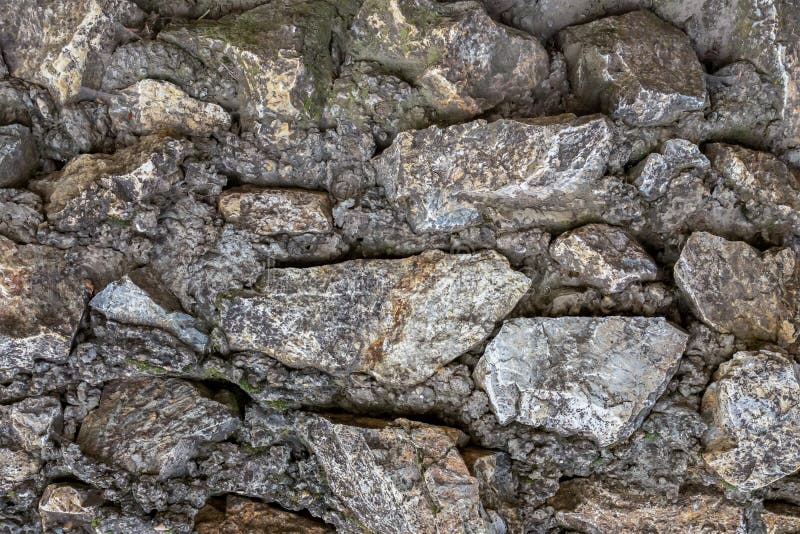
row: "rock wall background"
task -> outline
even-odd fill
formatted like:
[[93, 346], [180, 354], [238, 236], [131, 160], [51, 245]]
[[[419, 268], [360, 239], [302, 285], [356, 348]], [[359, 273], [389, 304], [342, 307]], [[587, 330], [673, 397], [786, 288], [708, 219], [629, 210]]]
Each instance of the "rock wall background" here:
[[441, 3], [424, 0], [173, 0], [0, 0], [0, 532], [187, 533], [303, 532], [404, 533], [638, 532], [800, 533], [800, 263], [800, 4], [794, 0], [535, 1], [529, 0]]

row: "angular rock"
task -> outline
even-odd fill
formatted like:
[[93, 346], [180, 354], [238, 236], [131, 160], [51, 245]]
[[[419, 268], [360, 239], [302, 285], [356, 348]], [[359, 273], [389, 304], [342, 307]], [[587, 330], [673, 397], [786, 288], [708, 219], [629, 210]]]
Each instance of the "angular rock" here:
[[285, 534], [328, 534], [333, 533], [334, 529], [320, 522], [314, 521], [296, 513], [289, 512], [262, 502], [247, 499], [233, 495], [228, 495], [223, 510], [207, 504], [196, 516], [195, 527], [197, 534], [246, 534], [260, 532], [266, 533], [271, 532]]
[[379, 185], [383, 186], [391, 204], [404, 212], [414, 232], [437, 231], [452, 231], [478, 225], [489, 219], [511, 229], [525, 224], [526, 211], [564, 210], [582, 194], [597, 188], [612, 148], [612, 127], [608, 119], [598, 116], [576, 118], [569, 116], [526, 121], [500, 120], [490, 123], [480, 120], [447, 128], [431, 127], [424, 130], [399, 134], [392, 145], [374, 160]]
[[60, 527], [74, 528], [79, 527], [90, 528], [102, 502], [102, 498], [99, 493], [88, 488], [67, 483], [56, 483], [46, 487], [39, 502], [38, 509], [44, 531], [50, 531]]
[[720, 366], [703, 397], [702, 411], [710, 426], [703, 440], [705, 447], [703, 457], [708, 465], [727, 482], [744, 490], [758, 489], [800, 469], [800, 406], [796, 403], [800, 395], [800, 380], [798, 376], [798, 366], [791, 357], [779, 353], [763, 350], [736, 353], [733, 358]]
[[706, 98], [704, 72], [688, 38], [684, 33], [647, 11], [636, 11], [620, 16], [603, 18], [590, 23], [565, 29], [559, 33], [558, 40], [568, 63], [571, 87], [583, 111], [591, 112], [601, 110], [615, 119], [620, 119], [631, 125], [644, 126], [669, 124], [682, 116], [685, 112], [704, 109]]
[[268, 236], [277, 234], [330, 233], [333, 229], [333, 225], [330, 201], [326, 193], [296, 189], [267, 189], [250, 186], [244, 186], [224, 191], [220, 196], [218, 205], [220, 213], [226, 221], [256, 234]]
[[0, 188], [24, 185], [31, 174], [38, 166], [38, 158], [34, 139], [27, 127], [17, 124], [5, 126], [0, 126]]
[[590, 224], [560, 235], [550, 246], [550, 255], [563, 269], [576, 277], [579, 283], [595, 287], [607, 293], [615, 293], [623, 290], [632, 283], [656, 280], [658, 273], [658, 268], [654, 261], [640, 244], [627, 232], [623, 229], [602, 224]]
[[790, 505], [783, 503], [765, 503], [765, 510], [760, 514], [767, 534], [792, 534], [800, 531], [800, 507]]
[[167, 81], [145, 79], [121, 91], [120, 96], [113, 99], [109, 114], [115, 129], [139, 135], [158, 133], [194, 136], [207, 136], [217, 131], [229, 130], [231, 123], [230, 115], [217, 104], [203, 102], [192, 98], [177, 86]]
[[0, 237], [0, 376], [16, 368], [30, 371], [35, 360], [62, 362], [66, 359], [91, 290], [71, 269], [63, 252], [48, 247], [36, 245], [16, 245], [5, 237]]
[[178, 140], [156, 136], [144, 138], [136, 145], [122, 149], [111, 155], [99, 154], [82, 155], [73, 159], [60, 171], [31, 184], [31, 188], [43, 195], [48, 220], [61, 232], [76, 232], [92, 236], [103, 225], [111, 224], [141, 232], [151, 231], [156, 225], [157, 211], [148, 203], [153, 198], [168, 191], [171, 184], [177, 180], [180, 170], [179, 166], [185, 154], [186, 145]]
[[477, 383], [487, 394], [493, 411], [502, 426], [515, 421], [565, 435], [587, 435], [604, 447], [626, 438], [639, 426], [677, 369], [689, 336], [662, 318], [630, 317], [559, 317], [555, 318], [520, 318], [506, 321], [498, 334], [488, 345], [474, 372]]
[[673, 500], [634, 494], [611, 483], [591, 478], [570, 480], [561, 484], [558, 493], [547, 503], [554, 508], [558, 526], [569, 531], [600, 533], [631, 532], [646, 532], [656, 534], [669, 534], [687, 532], [709, 534], [720, 532], [743, 534], [747, 531], [744, 511], [720, 495], [700, 490], [686, 490]]
[[337, 10], [332, 4], [319, 0], [288, 0], [277, 4], [264, 5], [238, 15], [229, 15], [217, 20], [200, 20], [172, 24], [159, 34], [158, 38], [183, 48], [207, 64], [228, 72], [238, 85], [239, 110], [247, 121], [258, 121], [276, 118], [290, 120], [319, 118], [333, 78], [333, 67], [330, 51], [332, 28], [337, 19]]
[[108, 464], [118, 466], [134, 474], [150, 474], [165, 478], [183, 474], [189, 461], [200, 444], [224, 440], [238, 428], [239, 420], [228, 407], [204, 397], [197, 388], [186, 382], [175, 379], [155, 379], [150, 377], [135, 380], [110, 382], [104, 388], [100, 405], [85, 417], [76, 441], [84, 453]]
[[192, 317], [179, 311], [179, 306], [174, 298], [156, 284], [153, 280], [143, 276], [137, 278], [138, 284], [128, 274], [120, 280], [113, 282], [92, 298], [89, 304], [92, 309], [110, 320], [123, 324], [161, 329], [171, 334], [199, 352], [203, 352], [208, 341], [208, 337], [198, 329], [197, 321]]
[[49, 440], [59, 434], [61, 429], [62, 413], [61, 405], [58, 399], [49, 397], [28, 398], [16, 403], [0, 407], [0, 428], [3, 432], [0, 436], [0, 491], [4, 493], [11, 491], [18, 485], [36, 476], [44, 463], [43, 449], [48, 445]]
[[82, 87], [98, 88], [105, 63], [116, 45], [122, 41], [136, 37], [127, 28], [134, 27], [143, 20], [144, 14], [132, 3], [125, 0], [68, 0], [53, 2], [46, 0], [23, 0], [14, 3], [4, 2], [0, 7], [0, 19], [5, 21], [0, 31], [0, 44], [12, 75], [44, 86], [49, 90], [55, 100], [62, 104], [79, 95]]
[[429, 104], [441, 119], [452, 121], [468, 119], [505, 101], [529, 100], [536, 85], [547, 77], [549, 70], [549, 55], [535, 38], [494, 22], [477, 3], [441, 3], [429, 0], [369, 0], [364, 2], [353, 23], [348, 51], [354, 59], [379, 63], [389, 72], [398, 73], [411, 84], [421, 88]]
[[38, 195], [24, 189], [0, 189], [0, 234], [18, 243], [31, 243], [35, 241], [38, 227], [44, 219], [41, 213], [41, 200]]
[[230, 349], [236, 351], [257, 350], [292, 367], [313, 367], [335, 375], [364, 371], [383, 383], [410, 385], [420, 382], [488, 336], [497, 321], [509, 313], [531, 283], [525, 276], [510, 269], [507, 261], [493, 251], [466, 255], [449, 255], [435, 250], [421, 255], [399, 260], [355, 260], [321, 267], [273, 269], [260, 278], [255, 291], [234, 292], [219, 299], [219, 325], [226, 334]]
[[359, 525], [367, 531], [390, 534], [451, 532], [458, 533], [495, 533], [480, 503], [477, 480], [471, 476], [456, 447], [463, 436], [458, 430], [399, 419], [387, 424], [365, 421], [371, 428], [357, 427], [359, 421], [333, 422], [322, 417], [307, 415], [300, 418], [297, 425], [301, 439], [308, 447], [323, 470], [331, 493], [338, 501], [339, 511], [352, 525], [348, 531]]
[[790, 344], [800, 333], [797, 322], [798, 268], [796, 255], [791, 249], [773, 249], [763, 253], [743, 242], [727, 240], [705, 232], [695, 232], [688, 239], [674, 268], [675, 281], [691, 305], [698, 318], [719, 332], [733, 334], [742, 339], [760, 339]]

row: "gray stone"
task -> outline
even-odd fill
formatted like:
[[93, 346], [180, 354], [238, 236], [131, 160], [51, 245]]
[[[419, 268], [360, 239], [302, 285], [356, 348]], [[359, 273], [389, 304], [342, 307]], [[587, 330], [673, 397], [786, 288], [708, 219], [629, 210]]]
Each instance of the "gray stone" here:
[[208, 340], [207, 336], [198, 328], [197, 321], [192, 317], [178, 310], [174, 303], [165, 302], [167, 296], [164, 290], [152, 284], [135, 282], [127, 275], [120, 280], [113, 282], [92, 298], [89, 304], [92, 309], [108, 319], [122, 324], [161, 329], [171, 334], [199, 352], [204, 352]]
[[628, 317], [560, 317], [556, 318], [523, 318], [506, 321], [499, 333], [489, 344], [475, 370], [475, 379], [488, 396], [493, 411], [502, 425], [516, 421], [527, 425], [538, 426], [559, 434], [588, 436], [603, 446], [608, 446], [629, 436], [641, 423], [677, 369], [689, 336], [662, 318]]
[[0, 189], [0, 234], [18, 243], [31, 243], [35, 241], [39, 224], [45, 219], [41, 213], [42, 202], [38, 195], [24, 189]]
[[434, 231], [452, 231], [478, 225], [488, 220], [510, 230], [529, 223], [525, 217], [539, 216], [543, 210], [567, 211], [580, 195], [598, 187], [613, 145], [612, 126], [606, 118], [598, 116], [579, 118], [561, 116], [553, 118], [527, 121], [500, 120], [490, 123], [480, 120], [447, 128], [431, 127], [422, 131], [400, 133], [390, 147], [374, 160], [378, 183], [384, 187], [389, 201], [404, 212], [414, 232]]
[[369, 0], [364, 2], [353, 23], [348, 51], [354, 59], [379, 63], [389, 72], [399, 73], [403, 78], [421, 89], [428, 103], [441, 119], [455, 121], [470, 118], [496, 106], [505, 100], [516, 101], [530, 99], [537, 84], [547, 77], [549, 66], [548, 54], [535, 38], [495, 23], [476, 2], [444, 3], [428, 0]]
[[297, 427], [301, 438], [311, 451], [324, 471], [328, 486], [343, 514], [349, 517], [349, 524], [336, 526], [346, 532], [357, 532], [361, 529], [388, 534], [453, 532], [458, 533], [495, 533], [480, 503], [477, 480], [471, 476], [456, 447], [464, 435], [454, 429], [429, 425], [401, 419], [388, 423], [376, 420], [360, 419], [333, 422], [318, 416], [304, 416], [298, 422]]
[[607, 293], [615, 293], [623, 290], [632, 283], [656, 280], [658, 273], [657, 265], [635, 238], [621, 228], [600, 224], [590, 224], [560, 235], [550, 246], [550, 255], [562, 268], [576, 278], [579, 283], [598, 288]]
[[733, 358], [720, 366], [703, 398], [702, 411], [710, 426], [704, 438], [705, 449], [703, 457], [708, 465], [725, 481], [744, 490], [756, 490], [800, 469], [800, 408], [797, 403], [800, 393], [799, 368], [791, 357], [779, 353], [763, 350], [736, 353]]
[[104, 387], [100, 405], [85, 417], [76, 441], [83, 452], [89, 456], [136, 474], [150, 474], [165, 478], [182, 475], [186, 472], [188, 462], [202, 443], [220, 441], [231, 435], [239, 426], [240, 421], [228, 407], [205, 397], [195, 386], [177, 379], [142, 378], [135, 380], [111, 382]]
[[702, 110], [706, 102], [706, 90], [703, 69], [695, 54], [688, 37], [681, 31], [646, 11], [635, 11], [621, 16], [604, 18], [590, 23], [565, 29], [559, 33], [558, 40], [568, 63], [570, 83], [583, 111], [601, 111], [632, 125], [646, 126], [672, 123], [686, 112]]
[[43, 465], [46, 456], [44, 452], [50, 444], [50, 440], [60, 434], [62, 419], [62, 408], [58, 399], [50, 397], [32, 397], [13, 404], [0, 406], [0, 428], [3, 432], [0, 436], [0, 489], [3, 493], [12, 492], [14, 488], [36, 476]]
[[674, 268], [675, 281], [691, 305], [698, 318], [719, 332], [731, 333], [744, 340], [760, 339], [786, 343], [792, 343], [800, 333], [797, 322], [798, 267], [795, 253], [789, 249], [773, 249], [762, 253], [744, 242], [731, 241], [703, 232], [695, 232], [688, 239]]
[[24, 185], [32, 173], [38, 166], [38, 158], [34, 139], [28, 127], [16, 124], [5, 126], [0, 126], [0, 188]]
[[384, 383], [411, 385], [422, 381], [444, 365], [479, 343], [489, 335], [498, 321], [508, 314], [527, 289], [530, 282], [525, 276], [512, 270], [505, 259], [493, 252], [464, 255], [450, 255], [437, 251], [428, 251], [421, 255], [399, 260], [355, 260], [321, 267], [273, 269], [263, 275], [254, 291], [238, 291], [220, 298], [218, 323], [226, 335], [230, 349], [236, 351], [257, 350], [292, 367], [313, 367], [335, 375], [364, 371]]
[[38, 509], [44, 531], [51, 531], [60, 527], [73, 528], [77, 527], [92, 528], [92, 522], [95, 518], [103, 501], [102, 497], [98, 491], [82, 486], [66, 483], [49, 484], [45, 489], [39, 502]]
[[278, 234], [301, 234], [305, 233], [322, 234], [333, 232], [333, 225], [330, 201], [326, 193], [296, 189], [259, 188], [251, 186], [244, 186], [224, 191], [220, 196], [218, 205], [220, 213], [226, 221], [256, 234], [267, 236]]

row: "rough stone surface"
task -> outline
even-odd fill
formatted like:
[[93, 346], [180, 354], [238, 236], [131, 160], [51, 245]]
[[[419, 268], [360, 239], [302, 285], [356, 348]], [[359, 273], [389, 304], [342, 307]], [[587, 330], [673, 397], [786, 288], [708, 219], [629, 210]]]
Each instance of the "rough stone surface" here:
[[615, 293], [624, 289], [633, 282], [654, 281], [658, 274], [657, 265], [640, 244], [625, 230], [607, 225], [590, 224], [560, 235], [550, 246], [550, 255], [564, 270], [575, 274], [580, 283], [596, 287], [608, 293]]
[[502, 425], [515, 421], [567, 435], [577, 434], [589, 436], [605, 447], [630, 435], [651, 408], [676, 370], [688, 339], [688, 335], [661, 319], [613, 317], [604, 318], [566, 317], [562, 318], [513, 319], [506, 322], [497, 336], [489, 344], [475, 371], [475, 379], [487, 393], [493, 410]]
[[137, 380], [113, 382], [106, 386], [98, 408], [86, 415], [76, 441], [85, 454], [137, 474], [151, 474], [166, 478], [187, 472], [187, 464], [201, 443], [224, 440], [239, 427], [239, 421], [227, 406], [206, 398], [193, 386], [183, 381], [172, 379], [160, 380]]
[[212, 505], [206, 505], [198, 514], [195, 521], [195, 528], [198, 534], [243, 534], [261, 532], [272, 532], [284, 534], [329, 534], [336, 531], [323, 523], [311, 520], [301, 515], [283, 510], [279, 508], [260, 502], [229, 495], [220, 510]]
[[263, 275], [255, 291], [236, 292], [220, 300], [219, 325], [225, 333], [231, 350], [258, 350], [293, 367], [312, 367], [338, 375], [365, 371], [385, 383], [411, 385], [424, 380], [439, 368], [479, 343], [490, 334], [496, 322], [510, 311], [527, 289], [530, 282], [525, 276], [510, 269], [506, 260], [495, 253], [450, 255], [439, 252], [429, 252], [403, 260], [357, 260], [328, 266], [299, 269], [273, 269]]
[[330, 201], [326, 193], [301, 190], [262, 188], [245, 186], [227, 190], [220, 195], [219, 210], [224, 219], [228, 222], [259, 235], [292, 234], [312, 233], [317, 234], [331, 233], [333, 225]]
[[735, 332], [738, 337], [790, 343], [795, 340], [800, 332], [796, 323], [797, 315], [798, 268], [796, 254], [790, 249], [771, 250], [761, 253], [746, 243], [730, 241], [704, 232], [692, 233], [685, 245], [674, 270], [675, 280], [699, 318], [712, 327], [723, 333]]
[[566, 210], [564, 204], [572, 197], [593, 187], [603, 175], [612, 144], [612, 129], [607, 119], [599, 116], [580, 118], [566, 116], [546, 120], [523, 122], [505, 120], [489, 123], [478, 121], [446, 128], [432, 127], [425, 130], [400, 134], [392, 145], [377, 158], [378, 179], [391, 203], [406, 212], [406, 218], [414, 231], [453, 231], [476, 225], [487, 219], [512, 229], [527, 222], [526, 217], [538, 216], [525, 211]]
[[28, 178], [38, 165], [35, 143], [28, 128], [18, 123], [6, 126], [0, 126], [0, 188], [24, 185]]
[[715, 380], [706, 391], [703, 400], [703, 411], [709, 422], [709, 429], [704, 438], [705, 446], [704, 459], [726, 482], [745, 490], [757, 489], [800, 469], [800, 462], [797, 427], [800, 422], [800, 410], [796, 403], [800, 390], [797, 364], [790, 358], [783, 354], [763, 350], [737, 353], [731, 360], [722, 364], [715, 375]]
[[53, 530], [61, 526], [76, 528], [90, 528], [97, 512], [98, 506], [102, 502], [102, 498], [88, 488], [65, 483], [50, 484], [44, 491], [38, 507], [39, 514], [42, 518], [42, 529], [46, 531]]
[[671, 123], [687, 111], [702, 110], [706, 101], [706, 90], [703, 70], [685, 34], [647, 11], [635, 11], [625, 15], [601, 19], [587, 24], [566, 29], [559, 33], [558, 40], [569, 66], [570, 82], [582, 108], [593, 111], [600, 110], [629, 124], [645, 126]]

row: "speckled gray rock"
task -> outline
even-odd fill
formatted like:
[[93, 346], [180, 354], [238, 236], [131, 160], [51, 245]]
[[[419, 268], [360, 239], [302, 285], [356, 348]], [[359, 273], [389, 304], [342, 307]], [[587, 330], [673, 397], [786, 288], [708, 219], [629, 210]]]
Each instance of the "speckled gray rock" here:
[[528, 219], [548, 210], [564, 211], [580, 194], [599, 187], [613, 143], [612, 125], [605, 117], [596, 116], [579, 118], [561, 116], [526, 122], [503, 120], [490, 123], [480, 120], [446, 128], [432, 127], [421, 131], [401, 133], [390, 147], [374, 160], [378, 183], [385, 188], [387, 197], [394, 206], [405, 211], [407, 220], [415, 232], [434, 231], [451, 231], [477, 225], [488, 220], [510, 230], [529, 223]]
[[431, 533], [445, 532], [482, 534], [496, 532], [487, 519], [479, 498], [477, 480], [471, 476], [456, 447], [465, 436], [455, 429], [428, 425], [402, 419], [389, 423], [373, 420], [345, 419], [340, 424], [317, 416], [306, 416], [297, 423], [299, 433], [323, 469], [331, 493], [339, 500], [338, 505], [348, 517], [347, 523], [336, 525], [342, 532], [405, 533]]
[[330, 233], [333, 229], [333, 225], [330, 201], [326, 193], [296, 189], [256, 188], [251, 185], [225, 190], [220, 196], [218, 206], [220, 213], [226, 221], [256, 234], [268, 236], [278, 234], [301, 234], [305, 233], [320, 234]]
[[16, 245], [5, 237], [0, 237], [0, 377], [16, 369], [30, 369], [35, 360], [64, 361], [67, 357], [85, 305], [91, 290], [75, 273], [71, 273], [65, 255], [59, 250], [37, 245]]
[[441, 118], [448, 120], [464, 120], [494, 107], [504, 101], [530, 100], [537, 84], [545, 79], [548, 73], [548, 54], [535, 38], [494, 22], [477, 2], [444, 3], [428, 0], [367, 0], [361, 7], [352, 25], [348, 52], [357, 60], [379, 62], [388, 72], [396, 72], [422, 90], [429, 104]]
[[45, 86], [59, 103], [64, 103], [81, 94], [81, 87], [98, 88], [105, 61], [116, 44], [136, 37], [128, 28], [133, 27], [143, 20], [144, 14], [132, 3], [125, 0], [67, 0], [56, 2], [44, 0], [23, 0], [19, 2], [3, 2], [0, 6], [0, 19], [7, 21], [0, 29], [0, 43], [12, 75]]
[[168, 296], [165, 291], [154, 284], [147, 284], [148, 280], [139, 278], [139, 285], [127, 275], [120, 280], [113, 282], [92, 298], [89, 304], [92, 309], [108, 319], [122, 324], [160, 329], [170, 333], [197, 351], [203, 352], [208, 341], [207, 336], [197, 328], [197, 321], [192, 317], [175, 309], [174, 297]]
[[410, 385], [420, 382], [488, 336], [496, 323], [508, 313], [527, 290], [530, 282], [525, 276], [512, 270], [505, 259], [493, 252], [453, 256], [434, 250], [418, 256], [399, 260], [355, 260], [321, 267], [272, 269], [262, 276], [254, 291], [237, 291], [220, 298], [218, 323], [226, 335], [229, 348], [234, 351], [252, 350], [259, 351], [292, 367], [313, 367], [336, 375], [363, 372], [373, 375], [379, 382]]
[[177, 86], [167, 81], [146, 79], [120, 91], [120, 95], [114, 98], [109, 109], [109, 115], [117, 132], [129, 132], [136, 135], [146, 135], [155, 133], [204, 136], [230, 128], [231, 122], [230, 116], [220, 105], [199, 101], [189, 96]]
[[565, 29], [559, 33], [558, 40], [569, 66], [570, 83], [581, 107], [587, 111], [602, 111], [631, 125], [650, 125], [667, 124], [681, 117], [684, 112], [702, 110], [706, 101], [704, 73], [688, 38], [684, 33], [647, 11], [636, 11], [621, 16], [604, 18], [590, 23]]
[[37, 154], [35, 144], [29, 128], [19, 124], [14, 124], [0, 127], [0, 188], [24, 185], [31, 174], [38, 166]]
[[0, 439], [0, 489], [3, 493], [10, 492], [22, 483], [35, 477], [45, 462], [46, 456], [45, 452], [51, 445], [50, 441], [60, 433], [62, 420], [62, 408], [58, 399], [51, 397], [26, 398], [18, 403], [0, 406], [0, 428], [2, 432]]
[[590, 437], [605, 447], [627, 437], [638, 427], [677, 369], [689, 336], [662, 318], [628, 317], [561, 317], [556, 318], [523, 318], [506, 321], [498, 334], [489, 344], [475, 371], [475, 380], [487, 394], [494, 413], [502, 425], [515, 421], [534, 426], [540, 426], [563, 435], [581, 435]]
[[38, 195], [23, 189], [0, 189], [0, 234], [18, 243], [34, 243], [39, 224], [43, 222], [44, 217], [41, 213], [42, 202]]
[[566, 271], [576, 277], [579, 283], [596, 287], [607, 293], [615, 293], [621, 291], [634, 282], [652, 281], [656, 279], [658, 272], [657, 265], [635, 238], [621, 228], [600, 224], [590, 224], [562, 234], [552, 242], [549, 249], [551, 257]]
[[201, 443], [220, 441], [231, 435], [239, 427], [239, 421], [229, 407], [204, 397], [197, 388], [186, 382], [175, 379], [142, 378], [137, 380], [111, 382], [104, 387], [102, 399], [98, 408], [89, 413], [83, 421], [77, 441], [83, 452], [89, 456], [136, 474], [152, 474], [164, 478], [180, 475], [186, 472], [187, 464]]
[[39, 502], [38, 511], [42, 521], [42, 529], [46, 531], [54, 530], [59, 527], [74, 528], [92, 528], [92, 522], [95, 518], [102, 500], [100, 493], [88, 487], [67, 483], [56, 483], [46, 487]]
[[320, 522], [314, 521], [300, 514], [290, 512], [260, 501], [246, 499], [233, 495], [228, 495], [224, 504], [220, 509], [210, 505], [205, 506], [197, 515], [195, 521], [195, 528], [198, 534], [255, 534], [256, 532], [290, 534], [330, 534], [336, 531], [333, 528]]
[[764, 350], [736, 353], [733, 358], [720, 366], [703, 398], [702, 410], [709, 423], [709, 429], [704, 438], [705, 449], [703, 456], [707, 464], [727, 482], [744, 490], [753, 490], [767, 485], [800, 469], [800, 408], [797, 401], [800, 396], [800, 380], [798, 376], [798, 364], [789, 356]]
[[797, 323], [798, 266], [795, 253], [789, 249], [773, 249], [763, 253], [743, 242], [731, 241], [703, 232], [695, 232], [688, 239], [674, 268], [675, 281], [700, 319], [713, 328], [724, 333], [732, 333], [742, 339], [759, 339], [790, 343], [800, 334]]

